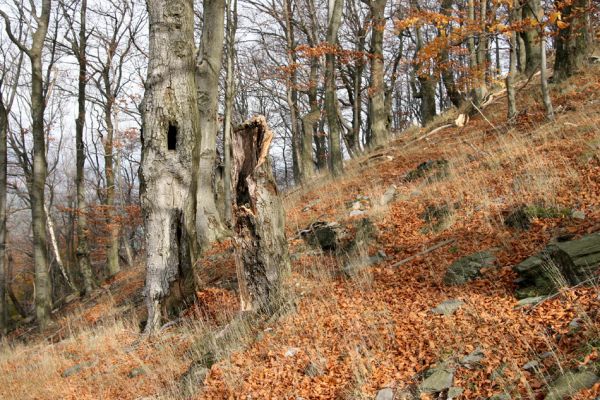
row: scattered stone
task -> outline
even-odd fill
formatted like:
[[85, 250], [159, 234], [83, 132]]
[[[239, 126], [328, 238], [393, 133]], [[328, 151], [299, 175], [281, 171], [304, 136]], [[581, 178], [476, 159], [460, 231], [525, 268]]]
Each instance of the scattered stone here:
[[478, 363], [486, 357], [480, 348], [477, 348], [472, 352], [468, 355], [462, 358], [460, 362], [463, 366], [469, 367]]
[[452, 399], [457, 398], [463, 393], [464, 389], [460, 387], [451, 387], [448, 391], [447, 395], [447, 399], [449, 400]]
[[547, 295], [553, 293], [557, 290], [556, 282], [564, 282], [570, 286], [580, 284], [594, 275], [600, 265], [600, 233], [593, 233], [579, 239], [563, 242], [551, 243], [540, 253], [525, 260], [513, 268], [519, 277], [517, 282], [519, 286], [516, 297], [523, 298], [533, 296]]
[[522, 299], [517, 302], [517, 306], [514, 308], [521, 308], [523, 307], [536, 305], [547, 298], [547, 296], [536, 296], [534, 297], [529, 297]]
[[548, 358], [554, 356], [554, 352], [550, 351], [546, 352], [545, 352], [539, 355], [539, 358], [543, 360]]
[[428, 175], [428, 181], [438, 180], [448, 176], [449, 172], [448, 169], [448, 161], [443, 159], [438, 160], [432, 160], [426, 161], [418, 165], [415, 169], [410, 171], [405, 175], [404, 180], [407, 182], [412, 182], [422, 178]]
[[539, 365], [539, 362], [535, 360], [534, 360], [527, 362], [522, 368], [523, 370], [531, 372], [537, 369]]
[[600, 379], [595, 374], [589, 371], [577, 372], [568, 371], [550, 385], [550, 390], [544, 400], [561, 400], [573, 395], [581, 390], [592, 387]]
[[131, 370], [128, 375], [129, 378], [134, 378], [141, 375], [145, 375], [147, 374], [147, 370], [143, 367], [139, 367]]
[[432, 370], [434, 372], [419, 385], [419, 391], [427, 393], [436, 393], [441, 392], [448, 389], [452, 387], [454, 375], [454, 370], [444, 365], [441, 366]]
[[392, 389], [390, 388], [386, 388], [379, 390], [375, 398], [375, 400], [394, 400], [394, 393]]
[[456, 299], [451, 299], [443, 302], [431, 310], [432, 313], [439, 315], [451, 316], [453, 314], [460, 308], [464, 305], [463, 301]]
[[393, 201], [396, 195], [397, 189], [396, 185], [391, 185], [380, 198], [379, 203], [382, 206], [388, 205], [389, 203]]
[[200, 362], [194, 362], [186, 372], [181, 377], [180, 381], [182, 392], [185, 398], [191, 397], [195, 395], [198, 390], [204, 383], [204, 381], [210, 372], [211, 371]]
[[488, 251], [480, 252], [458, 259], [448, 269], [444, 277], [444, 283], [451, 285], [461, 285], [480, 276], [482, 269], [493, 266], [496, 260], [496, 257]]
[[342, 230], [339, 224], [334, 222], [317, 221], [299, 232], [300, 236], [311, 246], [320, 247], [322, 250], [329, 251], [335, 250], [339, 246], [339, 242], [342, 232]]
[[90, 361], [81, 363], [73, 366], [65, 370], [61, 375], [64, 378], [66, 378], [74, 375], [80, 372], [85, 369], [91, 368], [97, 364], [97, 360], [93, 360], [95, 361]]
[[523, 230], [529, 230], [531, 226], [531, 221], [530, 217], [526, 211], [524, 205], [515, 209], [508, 214], [504, 219], [504, 223], [507, 227]]
[[357, 209], [353, 210], [349, 213], [350, 218], [351, 217], [358, 217], [364, 215], [366, 212], [363, 210], [355, 210]]
[[488, 398], [490, 399], [487, 400], [511, 400], [511, 396], [505, 393], [501, 393], [503, 394], [496, 394]]
[[586, 216], [585, 212], [578, 210], [573, 210], [571, 214], [571, 217], [574, 219], [585, 220]]
[[284, 356], [288, 358], [291, 357], [295, 356], [300, 350], [299, 348], [291, 347], [292, 348], [287, 348], [289, 349], [285, 352]]
[[[422, 231], [426, 232], [430, 231], [434, 232], [438, 232], [444, 229], [448, 226], [448, 222], [452, 212], [450, 208], [446, 203], [442, 205], [428, 205], [425, 210], [420, 216], [429, 226], [425, 227]], [[454, 208], [458, 208], [458, 204], [454, 204]]]

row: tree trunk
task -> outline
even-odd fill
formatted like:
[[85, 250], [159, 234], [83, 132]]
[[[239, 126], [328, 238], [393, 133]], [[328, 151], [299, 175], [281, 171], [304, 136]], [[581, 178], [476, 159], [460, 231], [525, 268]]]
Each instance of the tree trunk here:
[[[449, 99], [454, 106], [459, 109], [461, 108], [465, 100], [464, 94], [460, 92], [457, 86], [454, 74], [454, 69], [450, 61], [449, 54], [449, 48], [450, 44], [448, 39], [448, 41], [440, 51], [440, 59], [441, 77]], [[443, 0], [440, 7], [442, 14], [450, 18], [452, 14], [452, 6], [455, 0]], [[443, 26], [440, 30], [440, 37], [443, 32], [441, 29], [445, 29]]]
[[3, 102], [2, 94], [0, 91], [0, 335], [4, 335], [7, 330], [7, 317], [6, 294], [7, 272], [6, 235], [7, 203], [7, 141], [8, 119], [8, 114]]
[[[106, 188], [105, 204], [106, 208], [106, 222], [109, 233], [107, 249], [107, 265], [108, 275], [112, 277], [120, 271], [119, 258], [119, 227], [118, 214], [116, 208], [115, 196], [116, 192], [114, 170], [114, 126], [112, 118], [112, 112], [114, 100], [108, 90], [107, 95], [104, 112], [104, 116], [106, 127], [106, 135], [103, 140]], [[105, 87], [109, 90], [108, 75], [104, 78], [107, 83]]]
[[376, 146], [380, 145], [386, 141], [388, 136], [387, 118], [385, 104], [384, 70], [383, 51], [383, 43], [385, 27], [386, 22], [384, 16], [386, 0], [370, 0], [369, 5], [372, 18], [371, 31], [371, 52], [370, 56], [371, 66], [370, 97], [370, 108], [371, 140], [369, 144], [372, 146]]
[[203, 248], [223, 235], [224, 228], [216, 206], [214, 181], [216, 152], [216, 139], [218, 127], [218, 92], [219, 74], [221, 69], [223, 48], [225, 0], [204, 0], [203, 5], [203, 26], [196, 70], [197, 98], [200, 117], [200, 139], [196, 157], [198, 161], [193, 171], [196, 184], [196, 227], [199, 244]]
[[44, 210], [46, 217], [46, 222], [51, 244], [52, 250], [54, 254], [55, 261], [60, 273], [69, 287], [74, 293], [77, 289], [69, 277], [65, 268], [58, 246], [58, 241], [56, 237], [54, 226], [48, 207], [44, 206]]
[[150, 51], [145, 95], [143, 106], [143, 143], [141, 173], [142, 192], [141, 200], [144, 217], [147, 258], [147, 267], [145, 293], [148, 316], [145, 332], [151, 333], [159, 327], [163, 318], [176, 310], [167, 305], [171, 301], [164, 301], [168, 295], [178, 303], [193, 293], [194, 282], [192, 268], [198, 252], [195, 223], [195, 199], [196, 189], [193, 170], [198, 161], [194, 149], [199, 140], [200, 125], [195, 74], [194, 15], [192, 0], [148, 0], [149, 24], [150, 29], [149, 42]]
[[85, 108], [86, 102], [87, 68], [87, 61], [86, 57], [87, 41], [86, 23], [87, 17], [87, 0], [82, 0], [80, 14], [80, 22], [79, 41], [78, 46], [75, 50], [79, 65], [78, 88], [78, 115], [76, 121], [76, 175], [75, 180], [77, 204], [77, 247], [76, 254], [78, 269], [82, 276], [85, 294], [90, 294], [95, 285], [89, 255], [87, 216], [87, 204], [85, 196], [85, 156], [84, 131], [86, 112]]
[[[417, 64], [415, 66], [418, 81], [420, 85], [419, 96], [421, 100], [420, 109], [422, 124], [424, 126], [431, 122], [436, 117], [436, 103], [435, 99], [436, 87], [436, 82], [433, 75], [429, 74], [429, 69], [425, 71], [421, 70], [421, 65]], [[416, 27], [416, 47], [415, 58], [423, 47], [423, 41], [421, 27]]]
[[247, 121], [236, 129], [233, 139], [233, 182], [235, 189], [234, 214], [236, 263], [242, 311], [263, 312], [271, 315], [282, 303], [282, 283], [290, 268], [285, 228], [284, 211], [272, 173], [268, 153], [273, 134], [263, 117], [259, 116]]
[[[510, 58], [509, 71], [506, 79], [506, 83], [508, 107], [508, 111], [507, 118], [509, 122], [513, 122], [517, 114], [516, 102], [515, 87], [514, 88], [517, 70], [517, 33], [514, 27], [511, 27], [510, 37]], [[515, 23], [515, 16], [516, 12], [515, 9], [519, 4], [513, 4], [509, 10], [509, 20], [511, 26]]]
[[235, 55], [235, 38], [237, 27], [237, 0], [228, 0], [227, 11], [227, 55], [226, 78], [225, 111], [223, 134], [223, 156], [224, 162], [223, 175], [224, 197], [224, 216], [226, 223], [230, 224], [232, 220], [232, 194], [231, 171], [231, 160], [232, 150], [231, 141], [232, 119], [233, 107], [235, 92], [234, 65]]
[[588, 52], [590, 47], [588, 42], [589, 36], [587, 26], [586, 16], [588, 5], [588, 0], [575, 0], [572, 5], [567, 2], [562, 9], [562, 20], [569, 25], [563, 29], [559, 29], [558, 35], [556, 39], [556, 53], [553, 78], [555, 82], [560, 82], [573, 75], [586, 64]]
[[329, 130], [328, 136], [329, 152], [329, 168], [333, 176], [338, 176], [342, 174], [343, 170], [343, 161], [340, 136], [341, 130], [338, 118], [337, 101], [338, 103], [336, 81], [336, 53], [338, 41], [337, 36], [341, 21], [343, 5], [344, 0], [329, 0], [329, 21], [326, 40], [330, 47], [326, 55], [325, 88], [325, 108]]
[[540, 63], [540, 68], [541, 72], [540, 76], [542, 95], [544, 104], [546, 111], [546, 117], [549, 121], [554, 119], [554, 114], [548, 87], [547, 74], [546, 47], [546, 43], [545, 36], [543, 33], [539, 35], [540, 41], [540, 52], [541, 56]]
[[533, 74], [540, 67], [541, 59], [540, 43], [541, 39], [538, 30], [543, 12], [541, 6], [540, 0], [528, 0], [523, 4], [522, 11], [522, 17], [525, 22], [525, 27], [528, 26], [527, 22], [537, 24], [533, 26], [529, 25], [529, 28], [522, 33], [522, 37], [525, 51], [525, 73], [529, 75]]

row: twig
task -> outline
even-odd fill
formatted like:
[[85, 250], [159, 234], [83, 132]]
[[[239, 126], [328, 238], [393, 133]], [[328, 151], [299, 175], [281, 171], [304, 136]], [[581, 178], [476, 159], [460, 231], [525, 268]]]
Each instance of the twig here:
[[407, 258], [399, 261], [395, 263], [390, 266], [391, 268], [395, 268], [400, 266], [418, 257], [429, 253], [437, 249], [447, 245], [454, 242], [456, 240], [454, 239], [449, 239], [438, 243], [429, 248], [415, 254], [414, 255]]
[[471, 101], [471, 103], [473, 106], [480, 114], [484, 119], [491, 127], [495, 129], [498, 134], [502, 134], [501, 133], [497, 127], [485, 116], [481, 110], [477, 107], [473, 101]]

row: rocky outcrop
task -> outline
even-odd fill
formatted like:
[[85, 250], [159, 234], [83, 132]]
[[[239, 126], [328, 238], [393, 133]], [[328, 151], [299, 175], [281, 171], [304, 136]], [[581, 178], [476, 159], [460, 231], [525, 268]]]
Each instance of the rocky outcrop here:
[[519, 277], [517, 281], [519, 287], [517, 291], [517, 297], [522, 298], [551, 294], [564, 285], [571, 286], [579, 284], [592, 278], [597, 272], [600, 265], [600, 233], [594, 233], [573, 241], [551, 243], [540, 253], [525, 260], [513, 268]]
[[483, 252], [479, 252], [459, 259], [452, 264], [448, 269], [444, 277], [444, 283], [448, 285], [461, 285], [480, 276], [483, 268], [492, 267], [496, 260], [495, 256], [489, 251], [485, 251]]

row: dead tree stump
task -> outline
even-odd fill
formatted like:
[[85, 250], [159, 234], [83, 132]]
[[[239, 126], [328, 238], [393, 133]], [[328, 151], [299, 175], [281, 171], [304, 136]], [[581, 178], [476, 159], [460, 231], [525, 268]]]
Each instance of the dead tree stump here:
[[242, 311], [251, 311], [271, 314], [276, 310], [282, 299], [282, 280], [289, 270], [289, 259], [287, 243], [285, 235], [285, 219], [284, 212], [272, 171], [268, 153], [273, 134], [263, 116], [257, 116], [247, 121], [235, 130], [232, 140], [233, 150], [232, 182], [233, 188], [233, 219], [235, 235], [235, 255]]

